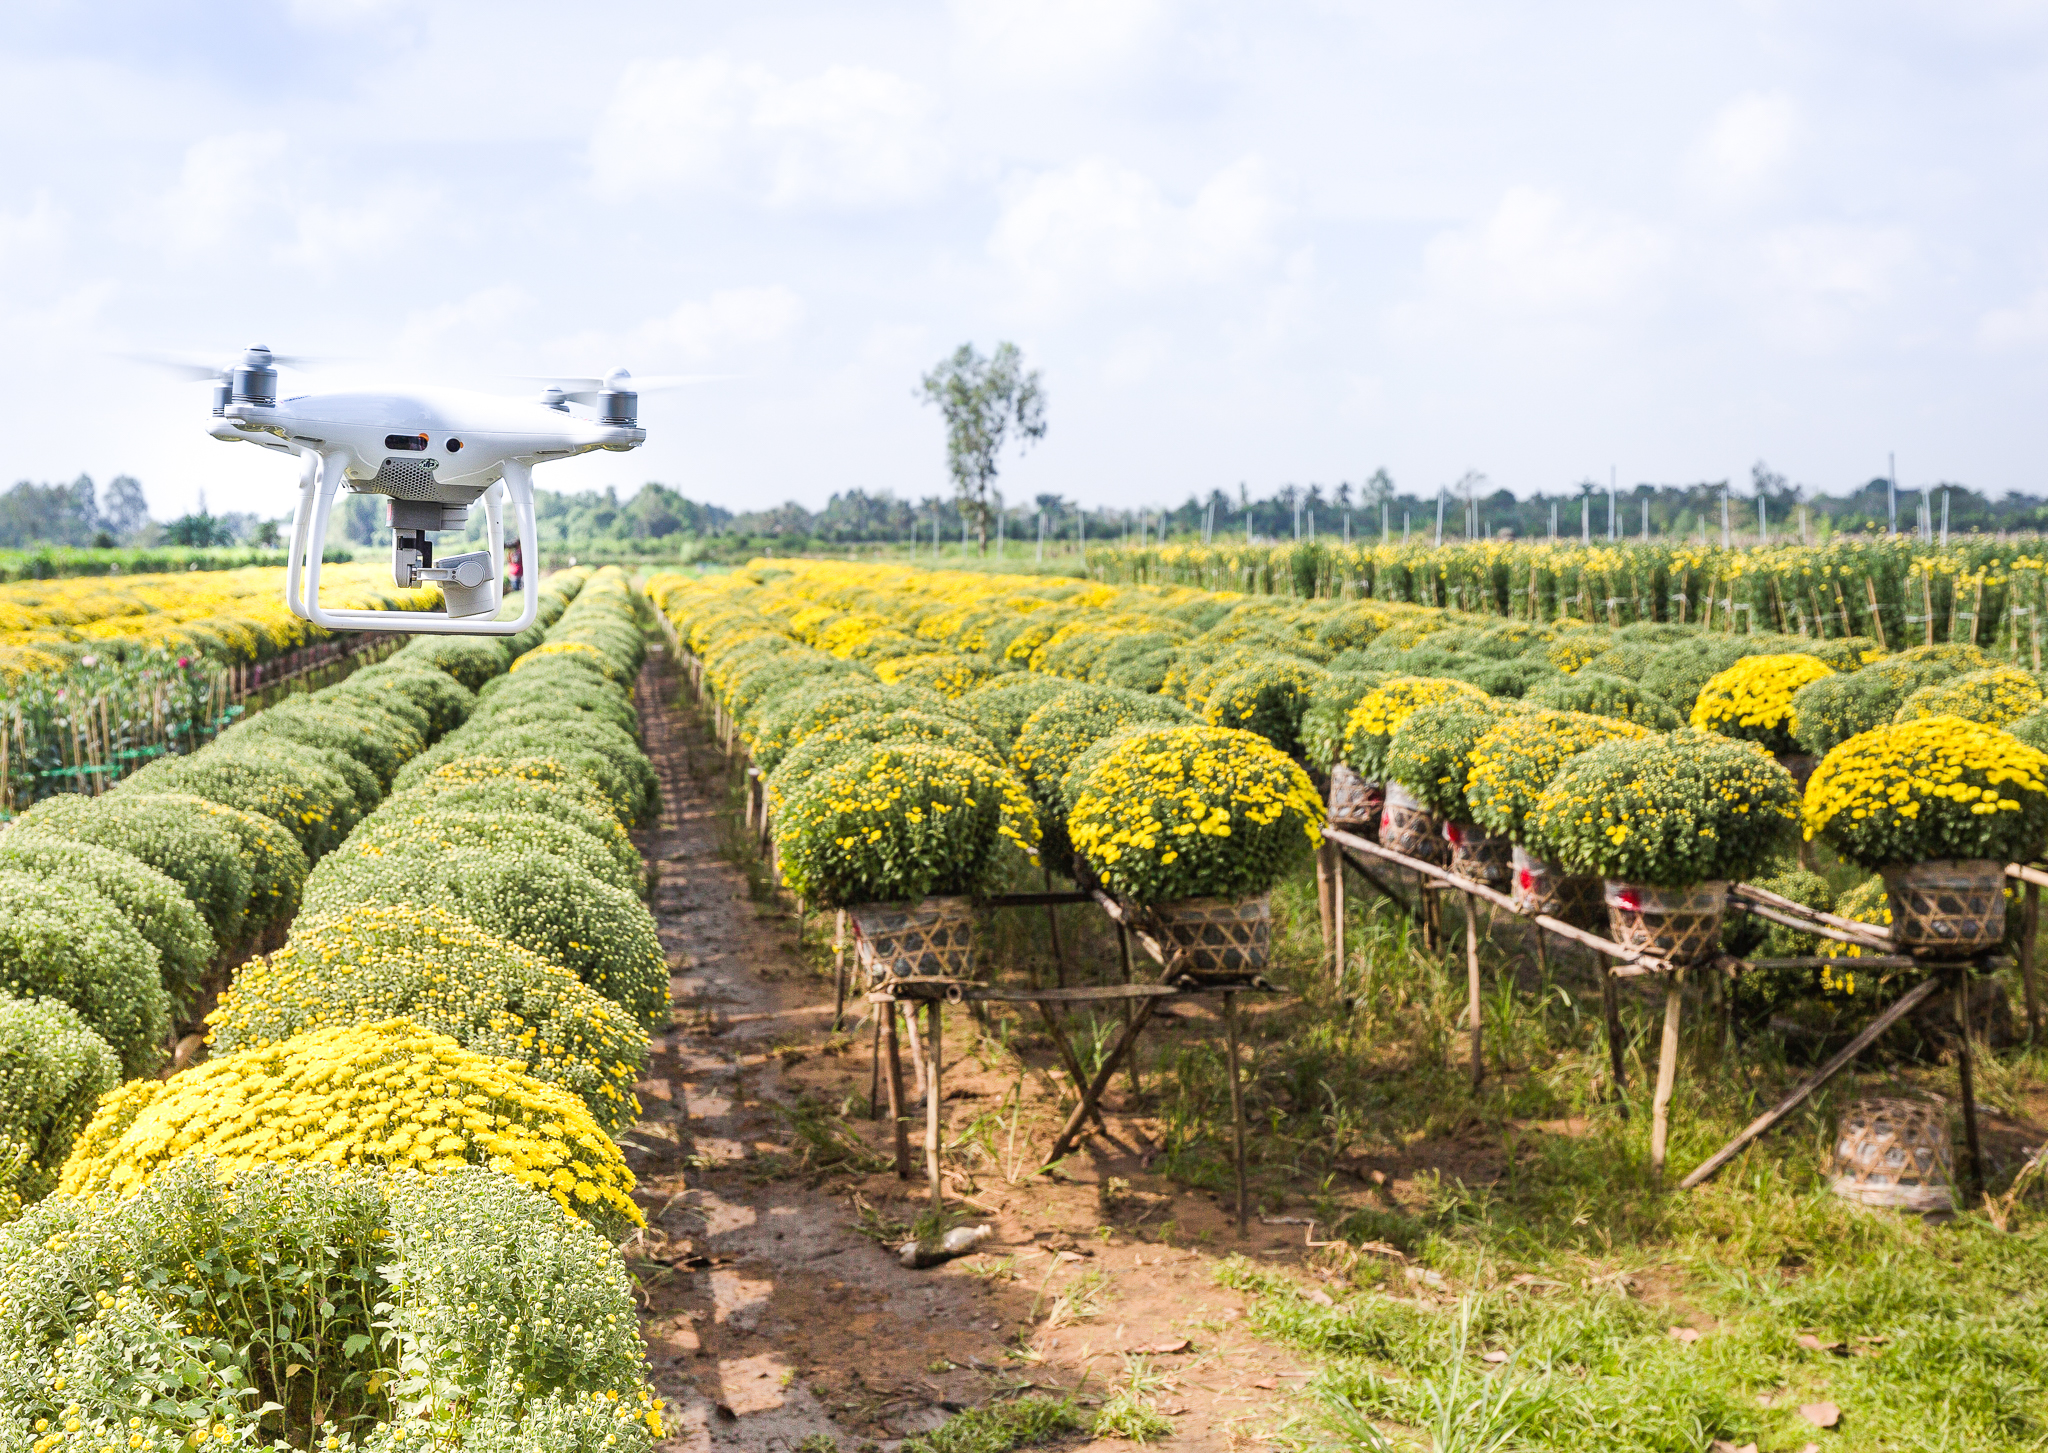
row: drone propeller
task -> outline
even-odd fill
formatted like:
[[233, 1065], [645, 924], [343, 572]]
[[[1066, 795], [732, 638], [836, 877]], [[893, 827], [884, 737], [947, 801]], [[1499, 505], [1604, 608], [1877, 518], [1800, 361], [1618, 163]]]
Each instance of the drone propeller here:
[[714, 374], [635, 376], [619, 368], [603, 378], [584, 376], [512, 376], [538, 385], [565, 400], [595, 406], [601, 393], [627, 391], [637, 394], [669, 390], [691, 384], [729, 379], [738, 375]]
[[274, 354], [258, 346], [225, 363], [206, 362], [198, 354], [149, 351], [120, 352], [114, 356], [177, 374], [189, 380], [218, 382], [230, 380], [235, 370], [248, 364], [248, 352], [267, 354], [267, 366], [305, 370], [340, 361], [333, 358], [319, 356]]

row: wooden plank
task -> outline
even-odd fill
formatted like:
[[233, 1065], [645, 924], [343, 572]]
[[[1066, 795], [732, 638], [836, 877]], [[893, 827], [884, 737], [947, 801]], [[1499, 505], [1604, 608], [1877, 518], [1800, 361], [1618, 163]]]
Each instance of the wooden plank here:
[[1844, 933], [1858, 935], [1876, 940], [1888, 949], [1892, 943], [1888, 931], [1879, 926], [1860, 922], [1811, 908], [1757, 886], [1745, 883], [1734, 883], [1729, 888], [1730, 898], [1743, 901], [1746, 908], [1761, 905], [1833, 926]]
[[1751, 1142], [1771, 1129], [1808, 1097], [1834, 1077], [1893, 1024], [1934, 993], [1941, 984], [1939, 976], [1931, 976], [1888, 1007], [1836, 1055], [1777, 1104], [1762, 1115], [1680, 1182], [1680, 1189], [1692, 1189], [1718, 1172]]
[[1470, 892], [1531, 921], [1554, 934], [1578, 943], [1616, 961], [1608, 970], [1620, 978], [1673, 972], [1676, 967], [1657, 957], [1631, 949], [1545, 915], [1521, 915], [1510, 897], [1486, 885], [1469, 880], [1344, 832], [1325, 827], [1324, 836], [1368, 855], [1391, 861], [1462, 892]]
[[1827, 923], [1810, 921], [1759, 903], [1742, 903], [1742, 910], [1752, 915], [1795, 930], [1840, 942], [1883, 952], [1893, 947], [1889, 937], [1880, 938], [1865, 934], [1851, 934]]

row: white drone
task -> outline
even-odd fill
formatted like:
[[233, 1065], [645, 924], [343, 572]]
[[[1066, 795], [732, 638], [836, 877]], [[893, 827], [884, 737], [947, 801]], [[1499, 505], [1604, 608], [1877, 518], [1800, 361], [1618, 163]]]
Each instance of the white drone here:
[[[538, 398], [518, 399], [453, 389], [307, 394], [278, 399], [277, 367], [298, 364], [257, 345], [229, 368], [183, 365], [191, 376], [214, 379], [212, 436], [298, 455], [303, 462], [284, 593], [292, 613], [329, 630], [377, 630], [432, 634], [513, 635], [536, 619], [538, 591], [529, 587], [517, 619], [498, 621], [505, 556], [503, 497], [509, 492], [516, 514], [517, 538], [531, 554], [537, 539], [531, 472], [536, 464], [602, 449], [626, 452], [646, 441], [637, 421], [638, 390], [686, 380], [649, 380], [637, 385], [623, 368], [600, 379], [550, 379]], [[320, 571], [332, 506], [340, 491], [387, 496], [395, 583], [402, 588], [439, 584], [446, 608], [438, 613], [324, 608], [319, 603]], [[469, 507], [482, 497], [488, 548], [435, 560], [432, 533], [465, 529]], [[571, 403], [593, 407], [595, 418], [569, 412]]]

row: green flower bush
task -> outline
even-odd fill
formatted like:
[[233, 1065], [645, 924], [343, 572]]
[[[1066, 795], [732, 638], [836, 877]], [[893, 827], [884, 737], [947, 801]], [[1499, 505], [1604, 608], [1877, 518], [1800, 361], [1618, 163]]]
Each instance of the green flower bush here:
[[935, 715], [960, 715], [957, 709], [937, 693], [921, 688], [833, 678], [790, 691], [759, 713], [748, 745], [754, 764], [764, 772], [773, 771], [787, 752], [818, 729], [851, 716], [900, 710], [916, 710]]
[[1342, 760], [1365, 779], [1378, 782], [1386, 777], [1386, 755], [1394, 731], [1411, 712], [1424, 706], [1448, 702], [1470, 703], [1477, 709], [1487, 709], [1492, 700], [1484, 691], [1465, 682], [1452, 679], [1395, 675], [1362, 696], [1345, 720]]
[[115, 1052], [75, 1009], [54, 999], [23, 999], [0, 993], [0, 1141], [11, 1142], [26, 1152], [11, 1176], [0, 1173], [0, 1186], [12, 1190], [23, 1201], [39, 1200], [55, 1186], [58, 1173], [76, 1137], [91, 1119], [100, 1096], [120, 1084], [122, 1066]]
[[662, 1436], [624, 1265], [600, 1236], [504, 1172], [480, 1168], [391, 1175], [287, 1164], [225, 1183], [211, 1162], [187, 1158], [123, 1201], [50, 1196], [0, 1232], [0, 1433], [8, 1447], [56, 1453], [189, 1453], [202, 1429], [206, 1448], [345, 1448], [375, 1453], [437, 1447], [508, 1453], [643, 1453]]
[[182, 1015], [197, 998], [205, 972], [216, 956], [217, 947], [205, 922], [177, 883], [136, 858], [114, 849], [30, 834], [0, 835], [0, 871], [78, 883], [112, 902], [138, 934], [157, 950], [162, 981], [176, 1014]]
[[2044, 693], [2040, 682], [2033, 674], [2005, 665], [1960, 674], [1946, 681], [1917, 688], [1902, 703], [1895, 720], [1903, 722], [1929, 717], [1952, 716], [1991, 726], [2003, 726], [2044, 707]]
[[583, 983], [571, 969], [498, 937], [439, 906], [386, 904], [302, 923], [285, 949], [243, 965], [207, 1021], [215, 1054], [267, 1047], [309, 1030], [378, 1023], [400, 1017], [453, 1039], [468, 1049], [521, 1065], [529, 1075], [579, 1095], [601, 1128], [615, 1136], [631, 1126], [639, 1114], [633, 1088], [648, 1063], [646, 1035], [631, 1015]]
[[1072, 688], [1075, 683], [1035, 673], [1019, 672], [997, 677], [972, 691], [955, 703], [955, 710], [971, 726], [1008, 756], [1026, 721], [1034, 711]]
[[363, 824], [325, 861], [345, 861], [358, 858], [403, 858], [466, 849], [545, 852], [613, 887], [639, 895], [645, 885], [645, 872], [640, 866], [622, 864], [597, 838], [573, 824], [532, 812], [504, 810], [489, 812], [438, 809], [379, 813]]
[[1489, 832], [1524, 843], [1524, 821], [1564, 764], [1581, 753], [1610, 740], [1641, 740], [1651, 734], [1648, 728], [1617, 719], [1572, 712], [1533, 709], [1493, 719], [1471, 747], [1466, 769], [1466, 816]]
[[501, 677], [509, 689], [480, 698], [479, 711], [501, 726], [590, 718], [635, 735], [640, 723], [632, 702], [608, 683], [581, 674], [555, 673], [548, 675], [529, 673], [518, 681]]
[[443, 672], [471, 691], [477, 690], [486, 682], [507, 672], [512, 664], [513, 652], [500, 639], [486, 637], [420, 636], [409, 642], [392, 658], [403, 663]]
[[1040, 832], [1030, 799], [1014, 773], [983, 758], [946, 747], [912, 742], [882, 742], [822, 772], [786, 797], [778, 831], [779, 859], [786, 884], [813, 903], [835, 907], [866, 903], [913, 901], [936, 895], [973, 894], [986, 886], [1005, 840], [1029, 852], [1037, 848]]
[[161, 795], [118, 793], [95, 799], [72, 793], [46, 798], [16, 820], [6, 839], [11, 846], [43, 838], [90, 843], [127, 854], [174, 880], [201, 915], [218, 946], [225, 950], [242, 942], [253, 874], [239, 835], [206, 810], [202, 799], [176, 794]]
[[440, 854], [324, 860], [308, 880], [303, 914], [314, 918], [339, 916], [371, 904], [440, 905], [484, 930], [573, 970], [583, 982], [624, 1009], [649, 1032], [668, 1023], [668, 968], [651, 913], [634, 894], [608, 885], [543, 851], [469, 849]]
[[[612, 859], [612, 871], [599, 875], [603, 881], [632, 883], [645, 872], [637, 849], [606, 801], [566, 774], [541, 778], [514, 770], [486, 774], [475, 770], [479, 765], [516, 766], [488, 758], [468, 763], [457, 762], [431, 775], [417, 786], [395, 794], [357, 830], [383, 832], [387, 823], [448, 814], [512, 815], [549, 818], [588, 837]], [[530, 767], [547, 759], [523, 759]]]
[[1784, 847], [1797, 816], [1797, 795], [1790, 775], [1759, 747], [1684, 728], [1662, 736], [1602, 743], [1567, 761], [1524, 820], [1525, 847], [1535, 855], [1575, 873], [1666, 888], [1748, 877]]
[[1242, 899], [1268, 891], [1320, 839], [1323, 805], [1302, 768], [1262, 738], [1249, 732], [1206, 726], [1137, 730], [1104, 756], [1083, 784], [1069, 823], [1075, 848], [1115, 896], [1146, 906], [1203, 897]]
[[388, 788], [400, 767], [425, 749], [424, 739], [400, 718], [363, 700], [332, 702], [319, 695], [290, 699], [262, 711], [228, 731], [221, 740], [229, 743], [252, 738], [275, 737], [344, 754], [372, 772], [379, 792]]
[[111, 795], [181, 792], [270, 818], [291, 833], [311, 860], [321, 855], [377, 805], [379, 795], [372, 780], [370, 800], [361, 802], [335, 759], [342, 755], [279, 738], [225, 737], [206, 749], [188, 756], [161, 758], [125, 780]]
[[459, 758], [475, 756], [521, 757], [546, 755], [582, 772], [614, 804], [619, 815], [628, 822], [644, 822], [659, 811], [659, 793], [654, 771], [643, 751], [628, 733], [607, 723], [580, 717], [516, 725], [500, 725], [485, 711], [409, 764], [398, 774], [395, 785], [400, 789], [413, 786], [438, 767]]
[[1467, 778], [1476, 744], [1503, 719], [1516, 713], [1514, 708], [1494, 698], [1485, 704], [1457, 701], [1422, 707], [1407, 715], [1391, 736], [1386, 759], [1387, 780], [1399, 783], [1425, 805], [1433, 816], [1449, 824], [1473, 821], [1466, 799]]
[[2032, 860], [2048, 842], [2048, 755], [1997, 728], [1951, 716], [1924, 718], [1859, 734], [1830, 751], [1807, 782], [1803, 827], [1808, 838], [1821, 837], [1844, 858], [1868, 870], [1941, 859], [1993, 859], [2000, 863]]
[[465, 721], [476, 704], [476, 694], [449, 675], [437, 669], [404, 663], [403, 652], [387, 661], [357, 670], [342, 682], [320, 694], [324, 700], [364, 698], [409, 720], [429, 744]]
[[1316, 682], [1301, 720], [1299, 734], [1305, 759], [1315, 770], [1328, 774], [1341, 758], [1344, 733], [1350, 714], [1364, 695], [1387, 680], [1387, 673], [1367, 670], [1337, 670], [1334, 662], [1332, 668]]
[[131, 926], [113, 902], [74, 882], [0, 871], [0, 993], [19, 999], [43, 998], [67, 1004], [114, 1050], [126, 1075], [148, 1074], [161, 1062], [170, 1024], [170, 1001], [162, 982], [157, 951]]
[[970, 726], [954, 718], [909, 710], [883, 713], [864, 713], [837, 721], [810, 734], [784, 757], [781, 763], [765, 779], [771, 807], [777, 812], [788, 795], [825, 768], [854, 756], [869, 746], [882, 741], [917, 741], [943, 746], [977, 756], [997, 766], [1007, 766], [1001, 751]]
[[1252, 731], [1292, 757], [1302, 755], [1301, 722], [1318, 684], [1329, 676], [1322, 667], [1297, 658], [1274, 657], [1253, 664], [1224, 677], [1206, 692], [1205, 714], [1208, 724]]
[[1636, 682], [1587, 667], [1573, 674], [1549, 676], [1530, 688], [1522, 699], [1529, 705], [1554, 710], [1609, 717], [1630, 722], [1661, 732], [1681, 726], [1679, 714], [1661, 697]]

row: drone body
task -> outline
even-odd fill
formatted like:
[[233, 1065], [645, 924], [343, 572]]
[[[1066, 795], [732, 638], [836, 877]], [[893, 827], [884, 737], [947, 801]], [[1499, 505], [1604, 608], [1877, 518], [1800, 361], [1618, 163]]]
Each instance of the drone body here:
[[[549, 388], [537, 402], [451, 389], [345, 392], [278, 397], [276, 363], [267, 349], [257, 346], [215, 377], [213, 436], [295, 454], [303, 463], [287, 573], [286, 601], [293, 613], [328, 629], [509, 636], [531, 625], [537, 613], [537, 592], [529, 591], [517, 620], [497, 621], [504, 556], [503, 496], [512, 498], [518, 539], [530, 549], [537, 539], [530, 470], [537, 464], [601, 449], [636, 449], [647, 437], [637, 423], [637, 391], [623, 369], [602, 380], [568, 380], [579, 389]], [[439, 613], [323, 609], [318, 602], [320, 567], [332, 505], [341, 491], [388, 497], [395, 581], [400, 587], [439, 584], [446, 608]], [[434, 559], [432, 533], [465, 529], [469, 507], [481, 499], [485, 507], [487, 550]], [[570, 413], [570, 403], [590, 405], [595, 418]]]

